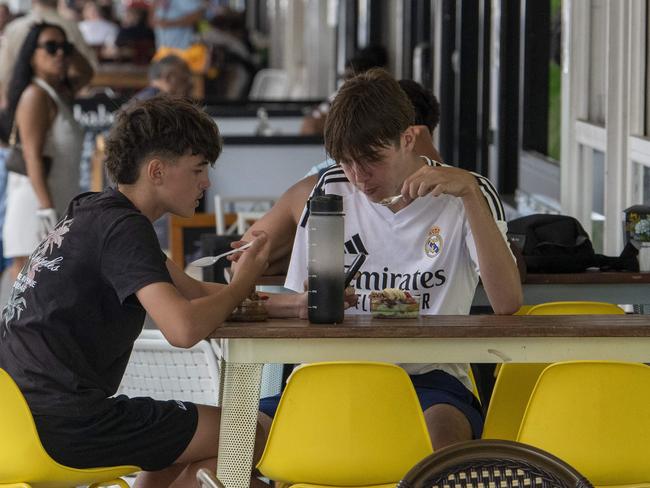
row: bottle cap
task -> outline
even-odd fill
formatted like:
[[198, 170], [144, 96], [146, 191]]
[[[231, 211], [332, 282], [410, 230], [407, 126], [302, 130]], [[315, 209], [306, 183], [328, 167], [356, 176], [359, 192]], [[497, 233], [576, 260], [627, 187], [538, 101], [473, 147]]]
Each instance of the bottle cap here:
[[309, 199], [309, 206], [310, 212], [314, 214], [341, 214], [343, 211], [343, 203], [341, 195], [331, 194], [316, 194]]

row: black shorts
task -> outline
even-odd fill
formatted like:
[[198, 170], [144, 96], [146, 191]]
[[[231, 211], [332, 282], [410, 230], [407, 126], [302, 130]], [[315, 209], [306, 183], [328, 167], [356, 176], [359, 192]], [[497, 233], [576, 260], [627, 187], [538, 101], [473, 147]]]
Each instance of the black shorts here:
[[[436, 404], [450, 404], [462, 412], [469, 422], [471, 426], [473, 438], [477, 439], [481, 437], [484, 422], [480, 404], [473, 394], [455, 377], [441, 370], [434, 370], [428, 373], [410, 376], [414, 386], [423, 411]], [[260, 399], [260, 410], [272, 418], [276, 414], [281, 394]]]
[[66, 466], [76, 468], [85, 468], [127, 465], [135, 465], [146, 471], [157, 471], [170, 466], [184, 451], [192, 439], [196, 430], [198, 421], [198, 411], [194, 403], [171, 400], [167, 401], [157, 401], [147, 397], [130, 398], [122, 395], [108, 400], [113, 405], [102, 414], [77, 417], [67, 417], [34, 415], [38, 433], [44, 448], [54, 460]]

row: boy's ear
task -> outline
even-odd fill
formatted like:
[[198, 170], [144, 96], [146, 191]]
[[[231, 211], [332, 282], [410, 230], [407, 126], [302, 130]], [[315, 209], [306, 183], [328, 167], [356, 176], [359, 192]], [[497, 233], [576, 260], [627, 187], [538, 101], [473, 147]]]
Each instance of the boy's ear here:
[[403, 132], [401, 136], [401, 143], [404, 148], [409, 151], [413, 150], [415, 146], [416, 136], [416, 129], [412, 126], [408, 126]]
[[157, 185], [162, 183], [162, 180], [165, 173], [165, 163], [161, 160], [157, 158], [153, 158], [146, 163], [145, 168], [146, 175], [150, 181]]

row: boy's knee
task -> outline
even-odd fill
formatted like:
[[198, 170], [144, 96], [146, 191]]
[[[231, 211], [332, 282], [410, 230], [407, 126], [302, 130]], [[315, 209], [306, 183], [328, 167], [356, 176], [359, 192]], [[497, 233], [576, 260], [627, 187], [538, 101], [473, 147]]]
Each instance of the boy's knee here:
[[434, 450], [456, 443], [472, 439], [472, 430], [470, 422], [464, 414], [457, 408], [448, 404], [436, 404], [427, 409], [424, 413], [425, 419]]

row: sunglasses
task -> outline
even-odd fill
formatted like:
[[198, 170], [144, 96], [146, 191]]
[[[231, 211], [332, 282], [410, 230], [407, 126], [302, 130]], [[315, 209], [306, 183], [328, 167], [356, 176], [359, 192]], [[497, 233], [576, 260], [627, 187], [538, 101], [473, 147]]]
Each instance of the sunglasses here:
[[47, 41], [40, 44], [39, 43], [37, 47], [45, 50], [50, 56], [55, 56], [60, 49], [66, 57], [71, 54], [73, 50], [73, 45], [67, 41], [61, 42], [51, 41]]

